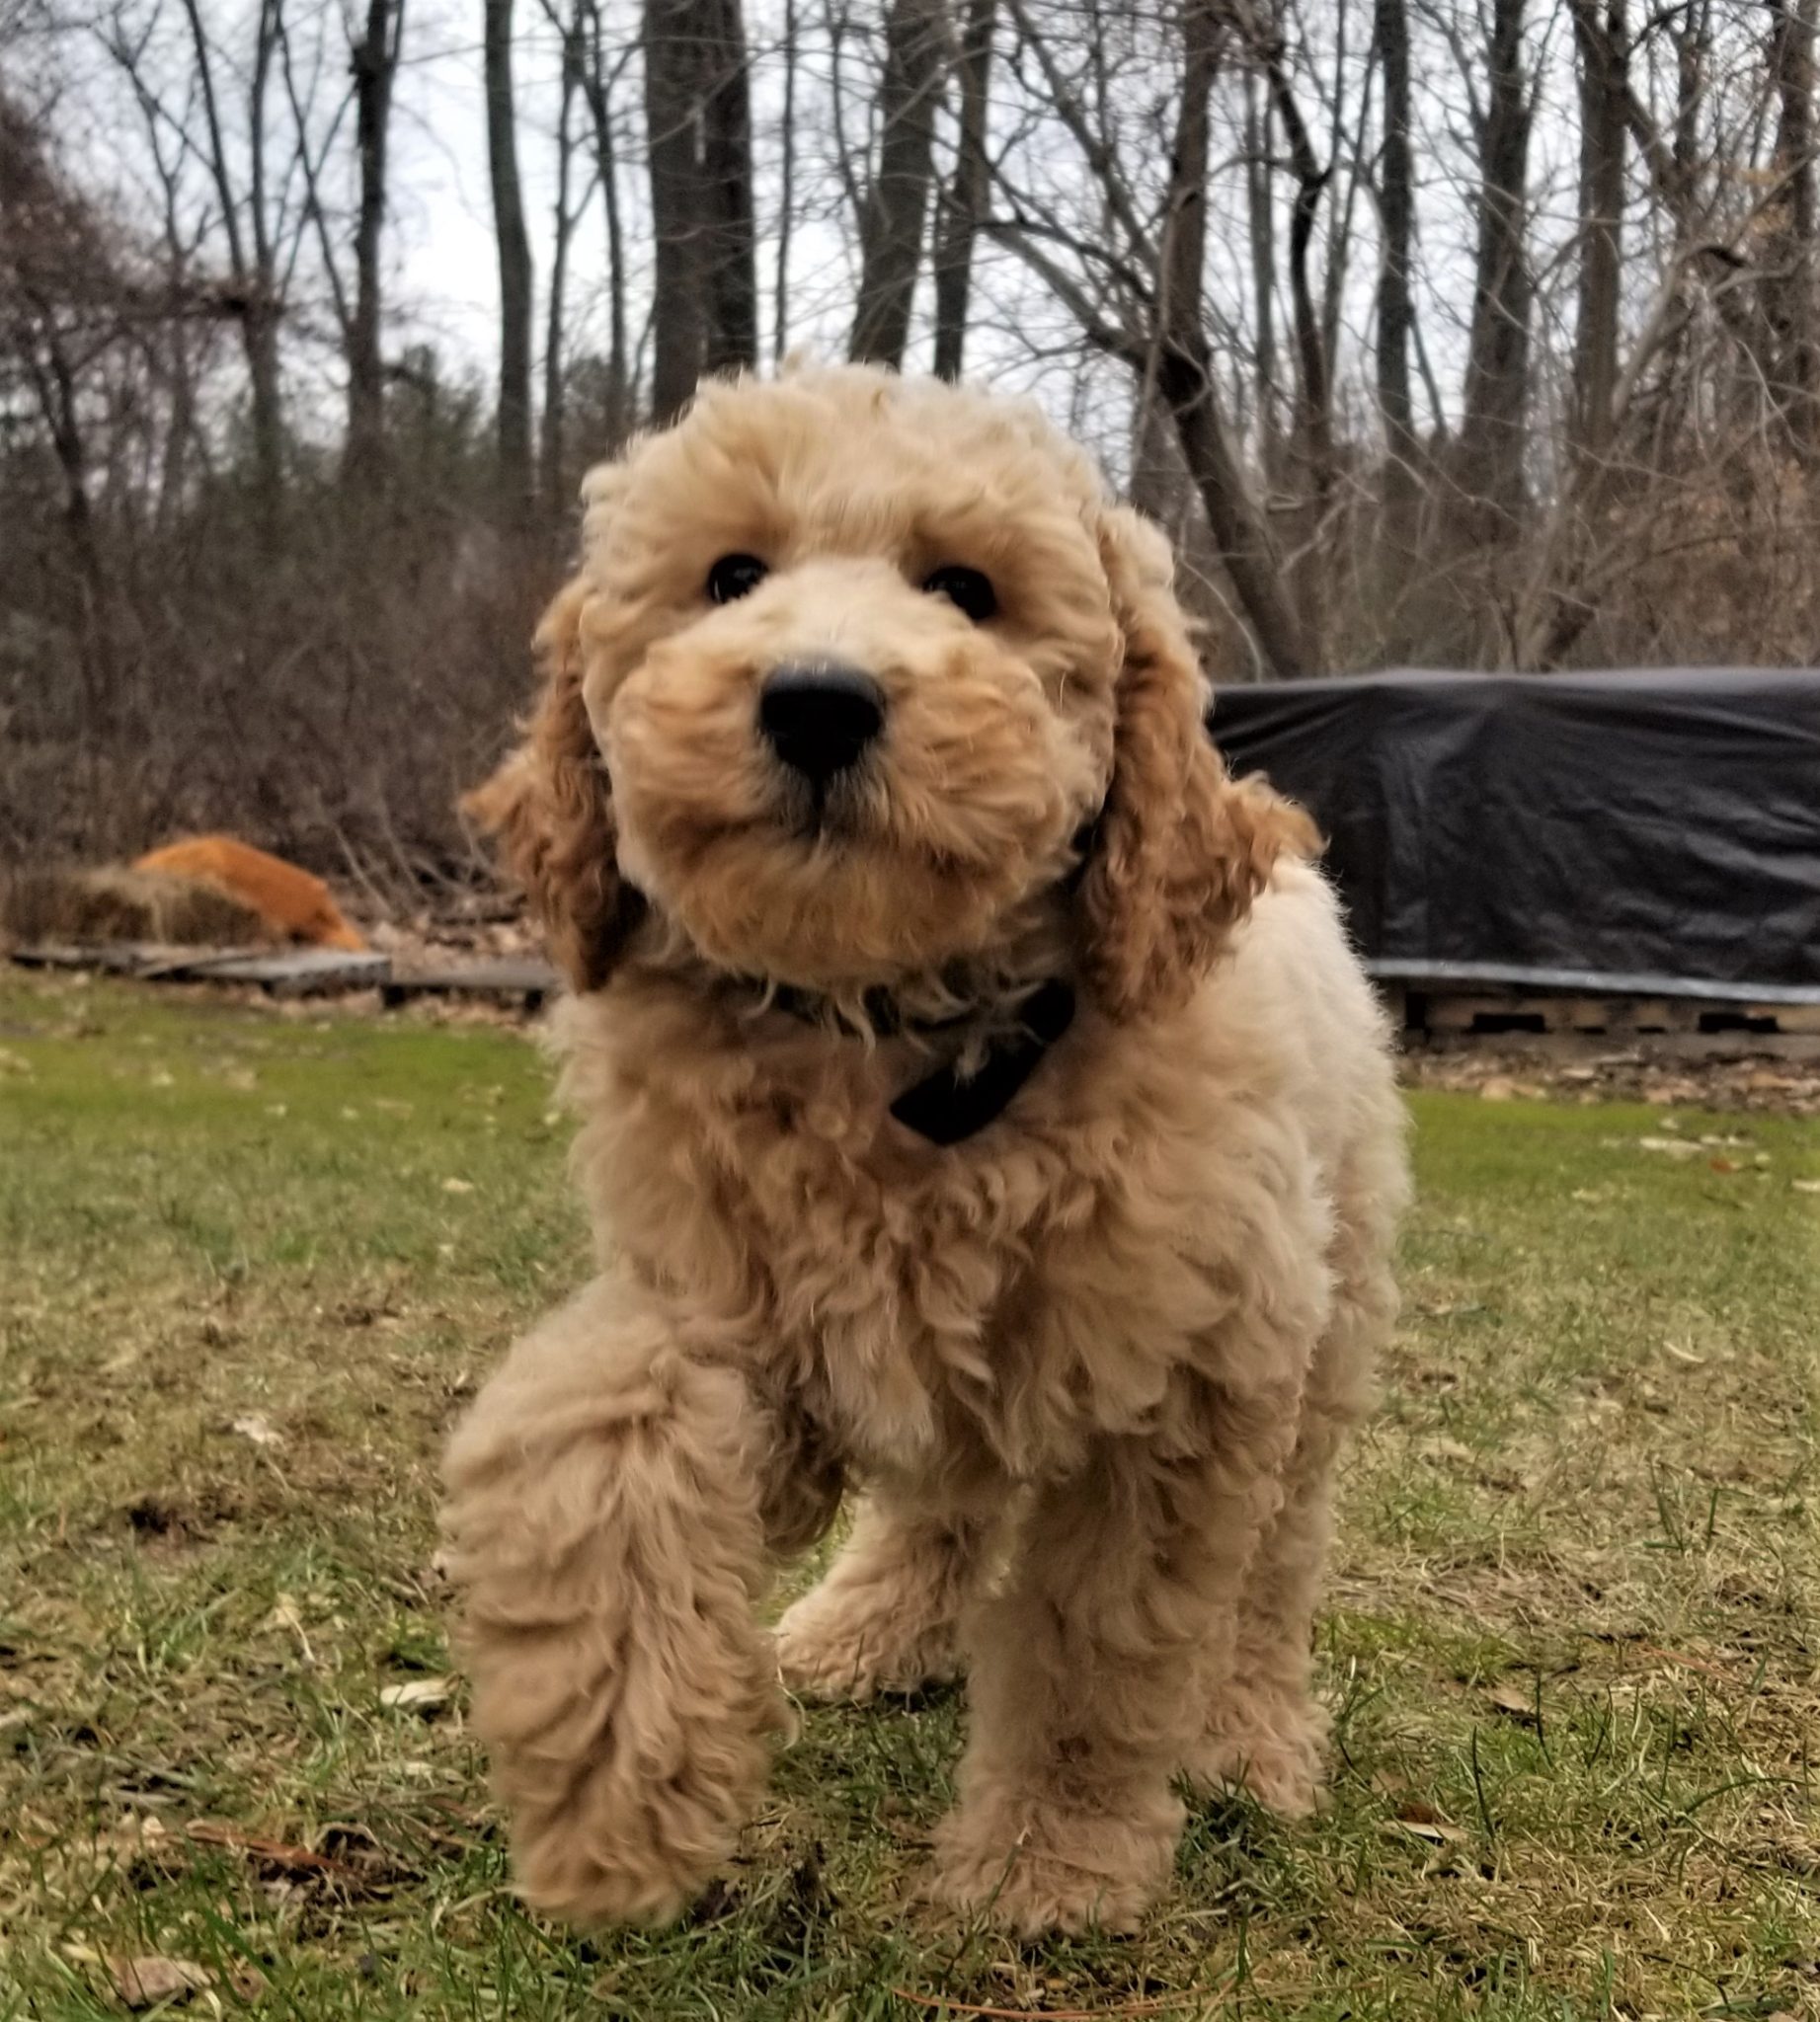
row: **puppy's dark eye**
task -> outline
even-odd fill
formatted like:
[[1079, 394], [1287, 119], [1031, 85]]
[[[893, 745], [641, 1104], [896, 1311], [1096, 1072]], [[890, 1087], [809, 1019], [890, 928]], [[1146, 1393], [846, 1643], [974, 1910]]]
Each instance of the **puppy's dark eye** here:
[[756, 587], [770, 572], [763, 560], [749, 554], [737, 553], [724, 556], [715, 562], [708, 574], [706, 587], [709, 598], [714, 604], [726, 604], [745, 596]]
[[966, 567], [951, 566], [938, 569], [924, 581], [924, 591], [946, 597], [975, 624], [985, 623], [997, 613], [997, 601], [991, 583], [983, 573]]

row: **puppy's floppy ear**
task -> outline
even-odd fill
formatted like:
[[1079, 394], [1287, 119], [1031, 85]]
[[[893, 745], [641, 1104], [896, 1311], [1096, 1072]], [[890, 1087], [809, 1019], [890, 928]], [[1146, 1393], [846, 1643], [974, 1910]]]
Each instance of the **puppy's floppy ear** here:
[[1172, 559], [1162, 533], [1128, 508], [1109, 507], [1100, 515], [1100, 548], [1124, 644], [1115, 701], [1113, 771], [1096, 840], [1079, 887], [1083, 975], [1105, 1008], [1121, 1022], [1164, 1012], [1185, 1002], [1266, 882], [1279, 854], [1317, 855], [1319, 834], [1304, 812], [1259, 782], [1232, 783], [1205, 728], [1208, 693], [1171, 586]]
[[590, 591], [580, 579], [559, 592], [539, 626], [535, 645], [544, 672], [544, 686], [522, 741], [488, 780], [462, 798], [461, 811], [497, 839], [508, 870], [525, 890], [544, 924], [553, 957], [574, 989], [583, 993], [602, 985], [643, 910], [643, 899], [618, 874], [609, 782], [584, 705], [582, 616]]

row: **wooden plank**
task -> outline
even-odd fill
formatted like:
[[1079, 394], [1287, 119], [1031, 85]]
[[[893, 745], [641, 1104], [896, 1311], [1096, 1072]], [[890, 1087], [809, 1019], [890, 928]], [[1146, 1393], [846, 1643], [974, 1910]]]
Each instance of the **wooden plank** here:
[[391, 962], [384, 954], [360, 954], [319, 949], [301, 949], [280, 954], [248, 956], [212, 954], [191, 962], [172, 965], [160, 973], [169, 980], [215, 981], [258, 985], [274, 996], [292, 997], [382, 986], [390, 977]]
[[1774, 1020], [1776, 1031], [1790, 1035], [1820, 1035], [1820, 1006], [1780, 1003], [1747, 1005], [1742, 1008], [1754, 1024], [1766, 1020]]
[[43, 969], [99, 971], [113, 974], [135, 975], [154, 968], [178, 951], [148, 944], [121, 943], [89, 946], [43, 945], [9, 949], [8, 958], [18, 966]]
[[382, 999], [389, 1008], [422, 997], [475, 996], [520, 1001], [528, 1008], [535, 1008], [560, 989], [560, 975], [550, 965], [537, 961], [505, 958], [395, 972], [382, 987]]
[[1523, 1001], [1513, 995], [1439, 995], [1430, 993], [1426, 1001], [1426, 1026], [1432, 1030], [1471, 1032], [1485, 1019], [1494, 1019], [1523, 1014]]
[[1482, 993], [1426, 995], [1419, 1026], [1438, 1034], [1455, 1034], [1491, 1040], [1545, 1033], [1648, 1037], [1733, 1033], [1759, 1035], [1820, 1035], [1820, 1007], [1691, 998]]

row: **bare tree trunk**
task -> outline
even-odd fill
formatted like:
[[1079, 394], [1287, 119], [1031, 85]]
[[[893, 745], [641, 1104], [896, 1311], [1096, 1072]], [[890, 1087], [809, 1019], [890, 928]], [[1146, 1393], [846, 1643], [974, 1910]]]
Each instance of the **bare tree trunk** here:
[[517, 161], [511, 47], [513, 0], [484, 0], [484, 66], [490, 175], [497, 243], [501, 300], [501, 350], [497, 423], [497, 438], [502, 493], [510, 513], [521, 518], [533, 497], [531, 430], [531, 367], [532, 267]]
[[594, 135], [596, 173], [601, 188], [607, 237], [609, 325], [605, 412], [606, 449], [616, 449], [630, 428], [630, 362], [626, 304], [627, 280], [623, 226], [618, 185], [617, 148], [612, 123], [611, 88], [618, 72], [608, 75], [598, 0], [579, 0], [587, 31], [582, 85], [590, 110]]
[[879, 108], [880, 132], [877, 157], [860, 223], [861, 278], [848, 354], [853, 358], [902, 366], [922, 250], [923, 230], [931, 178], [934, 117], [941, 77], [943, 11], [941, 0], [892, 0], [885, 22], [885, 57]]
[[572, 238], [577, 220], [570, 203], [571, 172], [574, 147], [571, 130], [573, 103], [581, 84], [583, 65], [581, 11], [579, 3], [563, 31], [557, 133], [557, 186], [552, 218], [553, 243], [550, 286], [546, 312], [540, 460], [545, 508], [552, 521], [560, 520], [565, 505], [565, 381], [564, 358], [567, 279]]
[[1459, 451], [1463, 486], [1491, 512], [1490, 526], [1507, 529], [1521, 517], [1525, 497], [1525, 450], [1530, 392], [1530, 356], [1533, 286], [1528, 254], [1528, 162], [1534, 104], [1524, 60], [1524, 0], [1493, 0], [1489, 97], [1481, 127], [1477, 262]]
[[1569, 0], [1579, 60], [1581, 122], [1581, 239], [1577, 319], [1574, 351], [1574, 409], [1572, 438], [1576, 455], [1598, 457], [1610, 441], [1613, 398], [1619, 371], [1619, 326], [1628, 103], [1628, 37], [1623, 0]]
[[197, 0], [184, 0], [204, 117], [208, 170], [221, 205], [233, 289], [230, 304], [240, 330], [248, 371], [257, 498], [256, 512], [263, 538], [271, 545], [278, 537], [283, 480], [283, 422], [278, 348], [280, 310], [277, 286], [277, 263], [266, 212], [264, 173], [265, 106], [273, 56], [280, 36], [281, 22], [277, 0], [260, 0], [248, 104], [251, 171], [248, 202], [253, 241], [249, 250], [220, 119], [212, 50]]
[[1677, 92], [1673, 152], [1675, 180], [1683, 210], [1689, 209], [1699, 173], [1700, 147], [1699, 122], [1707, 88], [1710, 30], [1708, 0], [1695, 0], [1686, 11], [1682, 25], [1674, 32], [1677, 74]]
[[956, 164], [939, 205], [934, 262], [935, 323], [934, 368], [938, 376], [953, 381], [961, 376], [970, 305], [973, 256], [979, 225], [989, 200], [990, 168], [987, 150], [989, 76], [997, 0], [968, 0], [958, 66], [960, 93]]
[[249, 188], [255, 281], [243, 321], [249, 356], [256, 464], [264, 511], [276, 532], [283, 485], [283, 428], [279, 340], [277, 259], [266, 190], [266, 118], [272, 66], [282, 33], [281, 0], [263, 0], [259, 10], [254, 64], [248, 99], [250, 179]]
[[1244, 79], [1243, 142], [1247, 216], [1247, 241], [1250, 260], [1255, 323], [1253, 388], [1258, 449], [1266, 474], [1274, 474], [1279, 462], [1279, 403], [1276, 327], [1276, 239], [1270, 157], [1272, 113], [1267, 93], [1260, 106], [1255, 72], [1248, 69]]
[[754, 366], [757, 358], [757, 294], [752, 179], [750, 94], [742, 18], [738, 0], [646, 0], [644, 27], [647, 120], [654, 233], [656, 242], [654, 414], [660, 422], [680, 411], [703, 373]]
[[1763, 300], [1770, 341], [1767, 367], [1792, 441], [1804, 456], [1820, 447], [1820, 332], [1816, 332], [1815, 262], [1816, 197], [1814, 156], [1814, 50], [1816, 0], [1767, 0], [1772, 25], [1768, 63], [1780, 110], [1773, 169], [1782, 183], [1774, 211]]
[[777, 238], [774, 272], [772, 362], [782, 361], [788, 348], [789, 308], [789, 268], [795, 204], [795, 114], [799, 64], [797, 0], [783, 0], [783, 37], [784, 86], [780, 131], [781, 147]]
[[404, 0], [368, 0], [364, 33], [350, 53], [355, 86], [359, 192], [355, 243], [356, 290], [347, 334], [349, 400], [344, 468], [352, 479], [368, 482], [382, 470], [384, 455], [384, 384], [381, 346], [381, 243], [387, 199], [387, 159], [391, 103], [403, 26]]
[[708, 292], [712, 311], [705, 355], [705, 369], [711, 373], [755, 367], [758, 354], [758, 298], [751, 133], [750, 79], [740, 0], [703, 0], [708, 13], [703, 119], [703, 162], [707, 214]]
[[368, 0], [364, 34], [352, 50], [359, 172], [359, 197], [355, 241], [356, 293], [348, 334], [349, 411], [344, 466], [352, 479], [368, 482], [383, 470], [385, 446], [383, 361], [381, 348], [381, 242], [387, 203], [387, 169], [390, 112], [402, 39], [405, 0]]
[[1385, 434], [1383, 547], [1399, 568], [1414, 546], [1419, 495], [1417, 475], [1419, 449], [1413, 420], [1409, 351], [1414, 316], [1410, 279], [1414, 233], [1414, 184], [1410, 129], [1409, 33], [1406, 0], [1375, 0], [1375, 37], [1384, 92], [1382, 193], [1383, 259], [1376, 299], [1376, 390]]
[[1183, 85], [1171, 162], [1165, 233], [1159, 264], [1159, 302], [1154, 382], [1171, 415], [1227, 570], [1267, 663], [1279, 678], [1308, 671], [1314, 657], [1284, 591], [1280, 568], [1239, 467], [1219, 406], [1202, 304], [1209, 157], [1209, 100], [1223, 42], [1225, 18], [1222, 0], [1187, 0], [1182, 16]]
[[1290, 284], [1298, 364], [1296, 440], [1307, 470], [1308, 490], [1318, 513], [1331, 491], [1335, 470], [1330, 391], [1326, 354], [1309, 276], [1309, 255], [1319, 204], [1331, 171], [1320, 166], [1290, 84], [1280, 48], [1271, 48], [1266, 55], [1266, 72], [1273, 104], [1287, 139], [1296, 186], [1290, 232]]
[[[1176, 559], [1176, 593], [1195, 622], [1225, 631], [1229, 627], [1229, 592], [1222, 580], [1227, 572], [1208, 524], [1199, 490], [1187, 466], [1173, 417], [1152, 383], [1141, 379], [1135, 389], [1129, 495], [1131, 504], [1161, 526], [1171, 543]], [[1251, 659], [1223, 667], [1223, 680], [1258, 679], [1259, 663]]]
[[653, 419], [661, 424], [673, 418], [690, 398], [703, 367], [708, 320], [701, 225], [704, 205], [700, 190], [701, 172], [696, 143], [697, 98], [696, 0], [646, 0], [644, 19], [645, 97], [655, 259]]

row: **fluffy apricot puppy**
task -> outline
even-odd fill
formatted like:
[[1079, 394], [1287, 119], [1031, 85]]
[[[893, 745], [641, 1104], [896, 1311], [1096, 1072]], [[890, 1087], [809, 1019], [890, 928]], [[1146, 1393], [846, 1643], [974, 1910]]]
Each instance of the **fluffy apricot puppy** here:
[[[1172, 594], [1166, 545], [1030, 407], [943, 385], [848, 367], [707, 387], [683, 420], [589, 479], [582, 566], [542, 627], [546, 682], [525, 741], [472, 802], [533, 898], [573, 987], [556, 1024], [599, 1260], [594, 1282], [514, 1348], [449, 1447], [445, 1524], [475, 1697], [529, 1903], [577, 1921], [672, 1917], [728, 1856], [761, 1790], [785, 1693], [866, 1695], [964, 1671], [971, 1738], [929, 1879], [938, 1898], [1027, 1930], [1133, 1921], [1167, 1884], [1184, 1811], [1172, 1784], [1241, 1784], [1289, 1815], [1315, 1802], [1324, 1730], [1308, 1672], [1334, 1454], [1392, 1316], [1391, 1227], [1404, 1188], [1401, 1121], [1382, 1020], [1318, 873], [1307, 819], [1258, 783], [1233, 784], [1204, 732], [1205, 686]], [[758, 1609], [772, 1568], [824, 1532], [847, 1487], [864, 1499], [833, 1570], [771, 1630]]]

